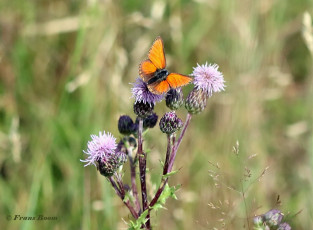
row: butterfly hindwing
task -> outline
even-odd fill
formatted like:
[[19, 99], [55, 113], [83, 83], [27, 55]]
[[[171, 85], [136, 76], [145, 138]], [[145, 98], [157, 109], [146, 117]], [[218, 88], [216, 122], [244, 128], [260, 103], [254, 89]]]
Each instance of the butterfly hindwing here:
[[148, 88], [152, 93], [160, 95], [169, 91], [170, 87], [168, 82], [165, 80], [161, 81], [158, 81], [148, 85]]
[[176, 73], [170, 73], [167, 77], [166, 81], [167, 81], [171, 88], [176, 88], [181, 87], [188, 84], [192, 81], [192, 78], [188, 76], [183, 75]]
[[142, 79], [146, 82], [150, 80], [154, 75], [155, 71], [157, 70], [154, 64], [149, 60], [144, 60], [146, 61], [142, 61], [139, 67], [139, 73]]
[[164, 69], [166, 66], [166, 61], [165, 57], [163, 41], [161, 37], [157, 37], [152, 46], [149, 52], [148, 57], [158, 70], [159, 69]]

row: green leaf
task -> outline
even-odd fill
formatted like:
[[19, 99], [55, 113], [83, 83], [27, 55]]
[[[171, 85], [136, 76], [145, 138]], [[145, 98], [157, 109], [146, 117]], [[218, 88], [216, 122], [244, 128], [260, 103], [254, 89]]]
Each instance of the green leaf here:
[[163, 208], [163, 206], [168, 198], [171, 197], [175, 199], [177, 199], [177, 195], [176, 197], [175, 192], [181, 187], [180, 185], [171, 187], [170, 188], [168, 184], [166, 184], [163, 191], [155, 205], [152, 208], [152, 209], [157, 210], [161, 208]]
[[148, 216], [149, 210], [145, 210], [135, 222], [131, 221], [130, 221], [128, 230], [140, 230], [142, 225], [146, 223], [148, 219], [146, 218], [147, 214]]
[[149, 211], [148, 209], [144, 211], [136, 221], [137, 222], [141, 224], [139, 225], [145, 224], [147, 221], [146, 216], [148, 215]]
[[167, 178], [177, 173], [179, 170], [175, 170], [177, 171], [173, 171], [162, 176], [162, 178], [166, 179]]
[[150, 149], [145, 149], [145, 153], [148, 154], [153, 150]]

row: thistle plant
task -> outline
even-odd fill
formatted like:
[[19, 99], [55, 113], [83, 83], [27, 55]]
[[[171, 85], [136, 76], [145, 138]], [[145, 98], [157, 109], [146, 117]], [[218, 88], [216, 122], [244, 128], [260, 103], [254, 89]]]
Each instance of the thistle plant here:
[[276, 209], [272, 209], [266, 213], [255, 217], [253, 220], [254, 228], [254, 230], [291, 230], [291, 228], [289, 224], [285, 222], [282, 221], [284, 217], [284, 215], [281, 211]]
[[[171, 197], [176, 198], [175, 193], [179, 186], [170, 187], [168, 184], [169, 177], [177, 172], [173, 170], [175, 159], [179, 148], [193, 115], [202, 112], [206, 106], [207, 100], [215, 92], [219, 92], [224, 90], [224, 81], [222, 73], [218, 71], [218, 65], [204, 65], [195, 67], [192, 74], [194, 87], [184, 102], [183, 93], [181, 88], [172, 88], [166, 93], [160, 95], [151, 93], [148, 86], [140, 77], [132, 85], [132, 95], [134, 99], [133, 110], [136, 116], [134, 121], [129, 115], [124, 115], [119, 118], [118, 127], [120, 134], [124, 136], [118, 144], [112, 134], [103, 132], [98, 135], [91, 135], [92, 140], [87, 143], [87, 150], [83, 152], [87, 154], [87, 158], [81, 161], [86, 163], [85, 166], [91, 165], [95, 165], [100, 173], [106, 178], [122, 201], [128, 208], [133, 218], [129, 224], [129, 229], [152, 229], [151, 225], [150, 214], [164, 205], [167, 198]], [[171, 111], [165, 113], [159, 120], [159, 127], [162, 133], [167, 136], [167, 148], [164, 156], [163, 169], [160, 173], [160, 180], [159, 185], [155, 192], [153, 197], [148, 197], [148, 189], [146, 181], [148, 156], [146, 148], [143, 145], [145, 133], [157, 126], [158, 116], [154, 111], [154, 107], [162, 100], [166, 100], [166, 105]], [[130, 186], [123, 179], [123, 175], [128, 172], [123, 172], [123, 166], [126, 162], [130, 164]], [[178, 117], [175, 111], [180, 108], [184, 104], [187, 111], [187, 115], [185, 121]], [[139, 189], [138, 180], [140, 183], [140, 194]]]

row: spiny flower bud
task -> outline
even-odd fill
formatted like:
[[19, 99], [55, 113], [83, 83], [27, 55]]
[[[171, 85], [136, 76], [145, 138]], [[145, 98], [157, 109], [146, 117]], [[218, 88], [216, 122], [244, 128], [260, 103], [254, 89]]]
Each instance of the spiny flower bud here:
[[127, 156], [122, 152], [117, 152], [113, 155], [112, 155], [106, 159], [99, 159], [98, 162], [98, 169], [101, 175], [108, 177], [112, 176], [117, 169], [127, 161]]
[[[156, 113], [152, 113], [154, 114], [148, 116], [143, 119], [143, 128], [145, 128], [143, 129], [152, 128], [156, 125], [158, 120], [158, 115], [157, 117]], [[137, 124], [138, 126], [139, 122], [139, 118], [137, 116], [135, 124]]]
[[121, 134], [125, 135], [129, 135], [135, 132], [135, 126], [133, 121], [129, 116], [125, 115], [122, 116], [121, 115], [118, 121], [118, 129]]
[[171, 109], [172, 110], [176, 110], [182, 106], [184, 101], [183, 98], [183, 93], [180, 87], [176, 89], [170, 89], [166, 96], [166, 103], [167, 107]]
[[207, 100], [207, 96], [205, 92], [201, 89], [198, 89], [194, 88], [189, 94], [187, 97], [185, 104], [185, 106], [187, 110], [190, 114], [197, 114], [203, 111], [206, 106]]
[[267, 224], [271, 227], [278, 226], [281, 222], [283, 217], [283, 213], [280, 212], [282, 211], [275, 209], [273, 209], [264, 214], [264, 218]]
[[144, 118], [152, 114], [154, 108], [154, 104], [152, 104], [141, 102], [135, 102], [134, 105], [134, 113], [138, 116], [142, 118]]
[[167, 134], [171, 134], [175, 132], [181, 128], [183, 124], [182, 120], [176, 116], [175, 112], [167, 112], [161, 119], [159, 125], [162, 132]]

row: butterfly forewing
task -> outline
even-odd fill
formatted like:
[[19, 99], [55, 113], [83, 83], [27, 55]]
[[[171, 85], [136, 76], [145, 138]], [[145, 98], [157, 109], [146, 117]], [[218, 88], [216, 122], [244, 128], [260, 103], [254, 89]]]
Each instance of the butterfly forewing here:
[[142, 62], [141, 63], [139, 67], [139, 73], [142, 79], [146, 82], [150, 80], [154, 75], [155, 71], [157, 70], [154, 64], [149, 60], [146, 60]]
[[162, 37], [157, 37], [150, 50], [148, 56], [151, 61], [155, 66], [158, 69], [164, 69], [166, 66], [166, 61], [164, 52], [164, 48], [163, 41], [161, 38]]
[[164, 80], [160, 82], [156, 82], [148, 85], [149, 90], [153, 93], [156, 94], [160, 95], [169, 91], [170, 87], [167, 81], [165, 80]]
[[171, 88], [176, 88], [181, 87], [188, 84], [192, 81], [192, 78], [188, 76], [183, 75], [176, 73], [170, 73], [167, 77], [166, 81], [167, 81]]

